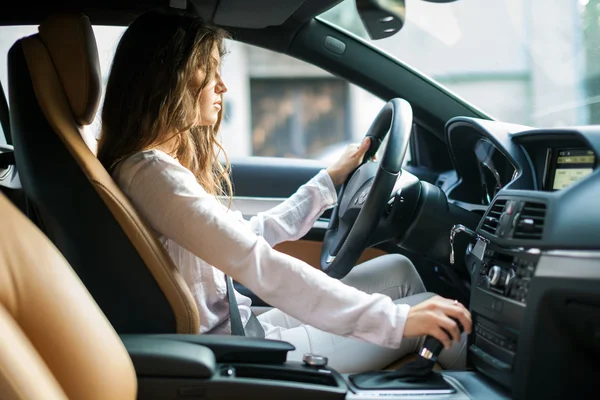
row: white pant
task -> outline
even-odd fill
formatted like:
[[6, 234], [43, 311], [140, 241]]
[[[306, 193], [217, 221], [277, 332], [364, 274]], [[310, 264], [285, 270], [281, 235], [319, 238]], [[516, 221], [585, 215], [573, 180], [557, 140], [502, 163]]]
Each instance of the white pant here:
[[[300, 361], [304, 353], [314, 353], [329, 358], [329, 366], [342, 373], [356, 373], [371, 370], [380, 370], [405, 355], [419, 351], [424, 338], [405, 338], [398, 349], [390, 349], [352, 338], [348, 338], [332, 334], [302, 323], [277, 309], [273, 309], [258, 316], [258, 320], [287, 329], [281, 331], [281, 339], [294, 345], [296, 350], [288, 353], [288, 361]], [[381, 293], [390, 296], [395, 303], [415, 305], [435, 295], [424, 291], [425, 287], [414, 266], [406, 257], [396, 254], [380, 256], [357, 266], [341, 281], [368, 293]], [[466, 364], [466, 335], [462, 334], [462, 342], [456, 343], [448, 350], [443, 350], [437, 362], [446, 369], [464, 369]]]

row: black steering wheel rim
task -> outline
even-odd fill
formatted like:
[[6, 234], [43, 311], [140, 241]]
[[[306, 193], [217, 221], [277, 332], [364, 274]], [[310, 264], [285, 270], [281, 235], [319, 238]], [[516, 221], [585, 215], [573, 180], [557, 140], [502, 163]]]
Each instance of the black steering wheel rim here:
[[[411, 106], [406, 100], [395, 98], [386, 103], [379, 112], [365, 136], [371, 138], [371, 146], [365, 155], [363, 163], [348, 178], [342, 186], [337, 203], [333, 210], [329, 226], [325, 234], [321, 255], [321, 267], [328, 275], [340, 279], [347, 275], [355, 265], [362, 253], [369, 246], [369, 240], [375, 231], [398, 178], [401, 173], [405, 154], [409, 144], [413, 116]], [[383, 156], [379, 162], [371, 161], [387, 135], [389, 135]]]

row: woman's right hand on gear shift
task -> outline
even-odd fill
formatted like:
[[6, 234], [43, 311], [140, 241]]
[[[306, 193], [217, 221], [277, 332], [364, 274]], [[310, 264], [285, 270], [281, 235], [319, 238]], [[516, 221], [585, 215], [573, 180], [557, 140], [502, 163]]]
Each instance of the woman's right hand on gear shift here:
[[[440, 296], [435, 296], [410, 308], [404, 331], [404, 337], [416, 337], [428, 335], [436, 338], [443, 344], [446, 349], [450, 348], [453, 340], [458, 342], [460, 339], [460, 333], [458, 325], [452, 318], [454, 318], [461, 323], [466, 333], [471, 333], [472, 325], [471, 314], [462, 304], [454, 300], [444, 298]], [[450, 334], [450, 338], [446, 332]]]

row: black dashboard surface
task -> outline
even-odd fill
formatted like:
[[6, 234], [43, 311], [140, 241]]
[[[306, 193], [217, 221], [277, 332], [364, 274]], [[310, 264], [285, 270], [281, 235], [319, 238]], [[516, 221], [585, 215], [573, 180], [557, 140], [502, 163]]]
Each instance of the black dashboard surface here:
[[525, 126], [465, 117], [456, 117], [447, 122], [446, 136], [451, 158], [456, 169], [457, 180], [447, 191], [448, 200], [486, 210], [478, 228], [478, 233], [500, 245], [511, 247], [517, 246], [541, 248], [590, 249], [600, 248], [600, 238], [596, 236], [600, 230], [600, 169], [597, 164], [600, 151], [600, 126], [593, 126], [566, 128], [536, 129]]

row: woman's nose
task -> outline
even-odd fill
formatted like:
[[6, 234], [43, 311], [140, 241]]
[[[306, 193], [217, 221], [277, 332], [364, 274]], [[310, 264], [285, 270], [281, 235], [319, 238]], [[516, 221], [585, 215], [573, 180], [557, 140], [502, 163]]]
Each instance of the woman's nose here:
[[228, 90], [227, 86], [221, 77], [219, 77], [217, 83], [217, 93], [222, 94], [227, 92]]

